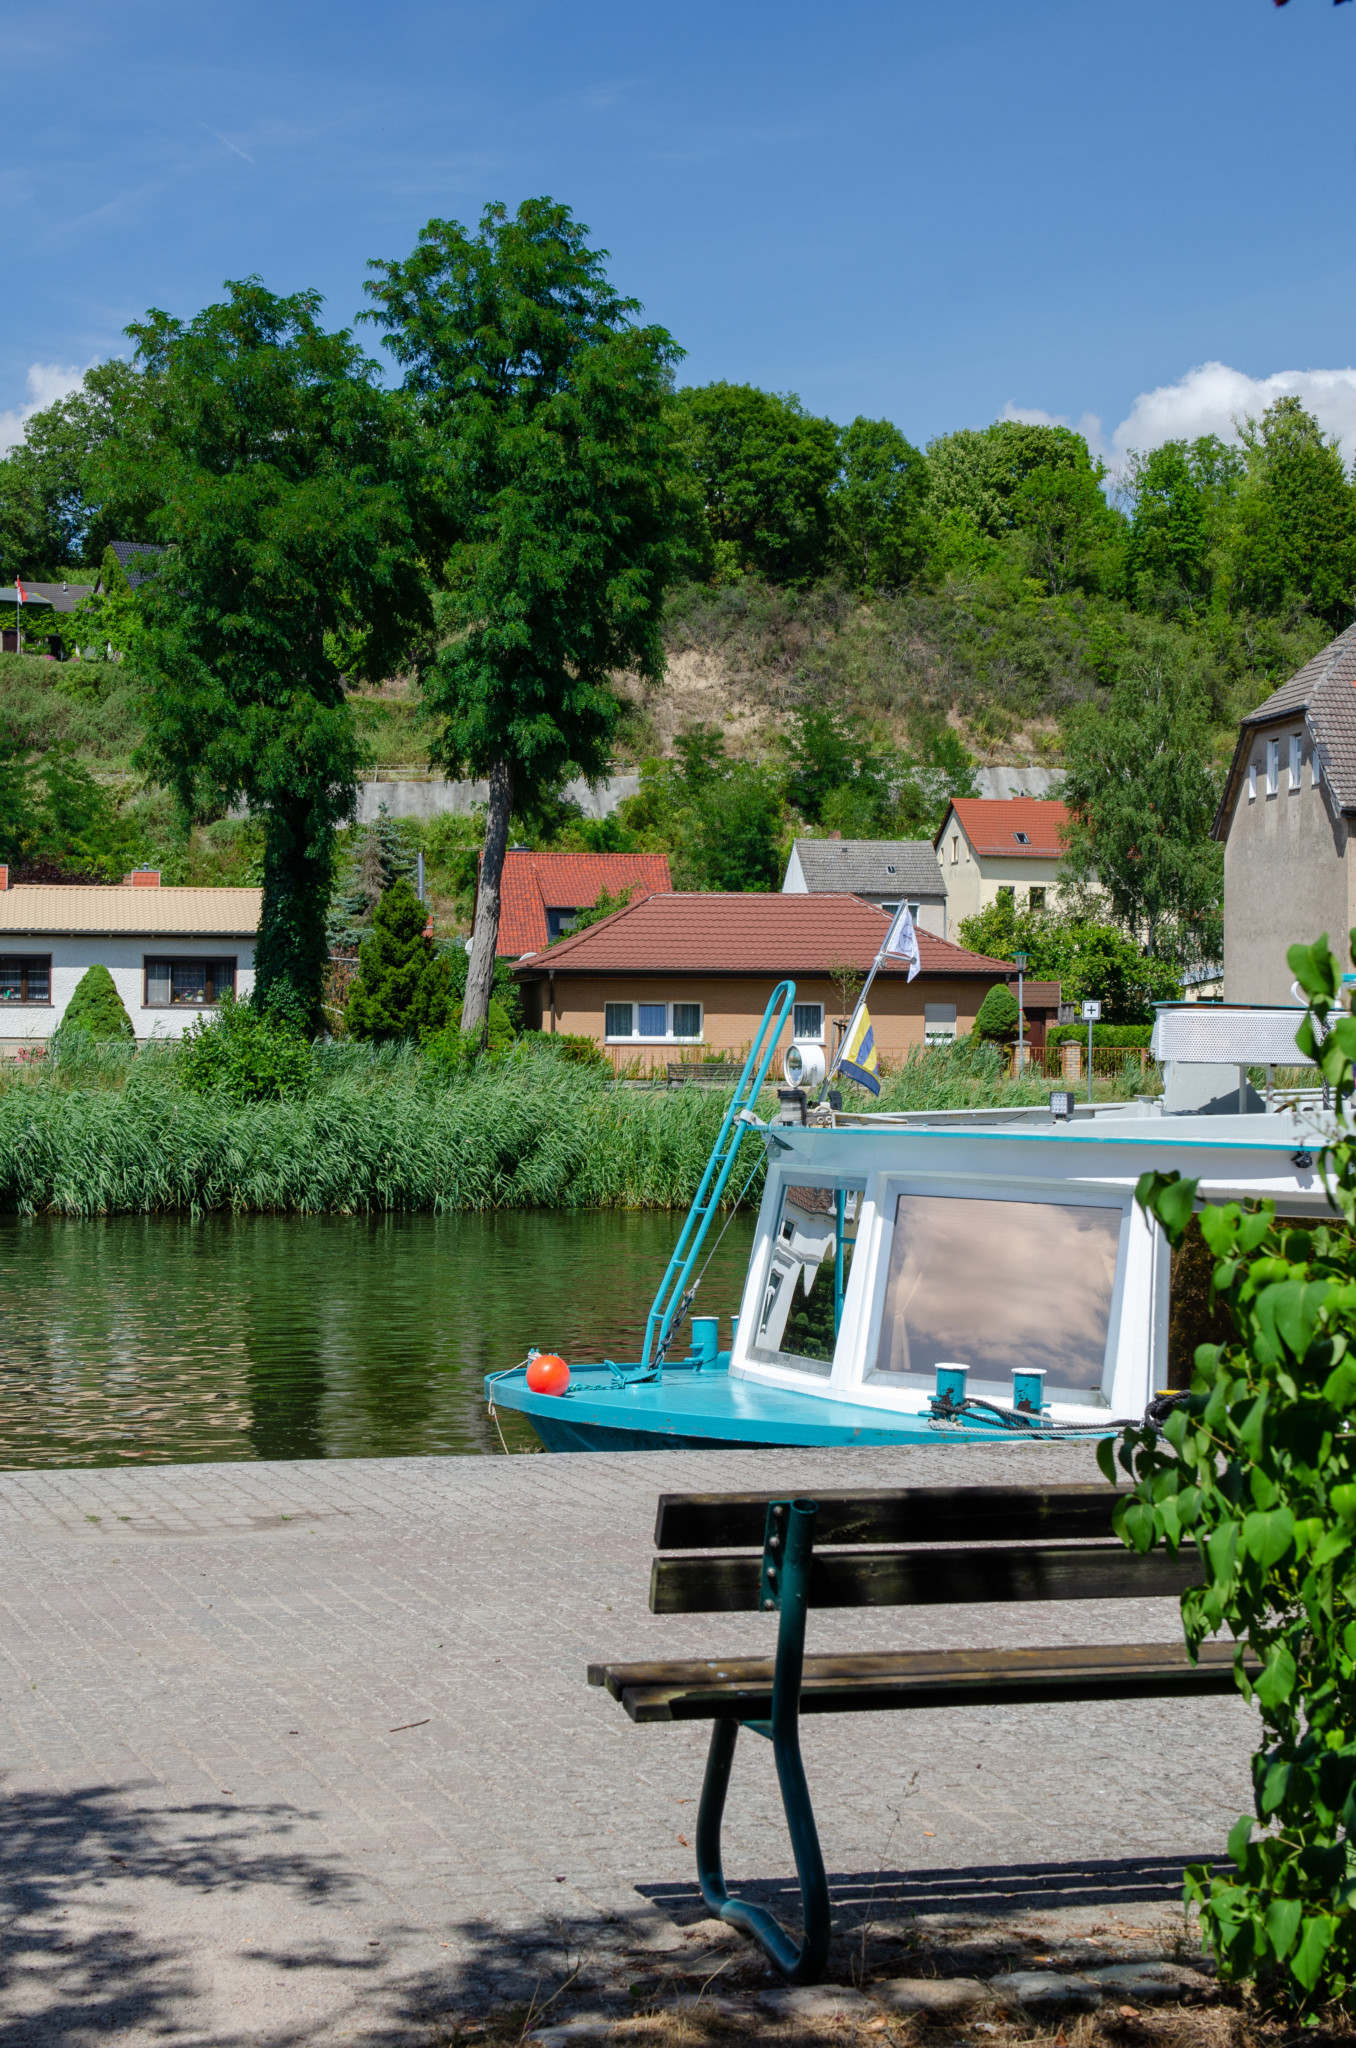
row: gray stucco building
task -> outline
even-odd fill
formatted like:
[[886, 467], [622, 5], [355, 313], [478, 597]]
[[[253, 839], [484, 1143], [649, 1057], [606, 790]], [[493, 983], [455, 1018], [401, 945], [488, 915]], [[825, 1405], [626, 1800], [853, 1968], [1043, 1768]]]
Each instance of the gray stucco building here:
[[1356, 816], [1356, 628], [1353, 624], [1244, 719], [1213, 832], [1225, 845], [1224, 918], [1224, 1001], [1288, 1005], [1294, 1001], [1286, 949], [1325, 932], [1344, 966], [1350, 965], [1349, 932], [1356, 920], [1356, 875], [1348, 848]]

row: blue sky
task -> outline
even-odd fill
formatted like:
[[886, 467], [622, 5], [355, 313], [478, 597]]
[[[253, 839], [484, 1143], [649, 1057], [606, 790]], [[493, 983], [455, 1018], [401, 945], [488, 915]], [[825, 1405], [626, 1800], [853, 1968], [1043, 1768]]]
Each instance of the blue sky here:
[[612, 255], [613, 277], [686, 347], [685, 381], [730, 378], [788, 391], [836, 419], [886, 415], [915, 440], [1017, 411], [1079, 421], [1108, 453], [1217, 423], [1280, 388], [1299, 388], [1356, 450], [1356, 134], [1351, 117], [1356, 7], [1295, 0], [894, 0], [894, 4], [689, 0], [685, 7], [506, 0], [493, 9], [440, 0], [187, 6], [178, 0], [66, 0], [60, 8], [8, 4], [0, 76], [0, 199], [8, 256], [0, 344], [0, 434], [94, 359], [120, 350], [120, 329], [152, 304], [189, 316], [231, 278], [257, 271], [276, 291], [318, 286], [336, 326], [360, 308], [367, 257], [403, 255], [432, 214], [475, 220], [486, 200], [548, 192], [570, 204]]

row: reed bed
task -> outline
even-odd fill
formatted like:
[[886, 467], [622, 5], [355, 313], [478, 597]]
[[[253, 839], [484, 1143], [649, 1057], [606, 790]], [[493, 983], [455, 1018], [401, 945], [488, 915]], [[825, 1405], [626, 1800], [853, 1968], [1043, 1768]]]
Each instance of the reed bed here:
[[[0, 1212], [85, 1217], [153, 1211], [341, 1212], [482, 1210], [505, 1208], [683, 1207], [693, 1198], [729, 1098], [727, 1091], [620, 1086], [605, 1072], [564, 1063], [549, 1052], [525, 1049], [454, 1079], [439, 1078], [412, 1048], [328, 1044], [314, 1048], [311, 1084], [300, 1098], [240, 1105], [218, 1094], [196, 1094], [181, 1086], [174, 1045], [131, 1048], [85, 1043], [62, 1049], [58, 1059], [0, 1070]], [[1035, 1077], [1008, 1080], [999, 1053], [963, 1044], [920, 1051], [885, 1079], [878, 1108], [947, 1109], [1044, 1100], [1048, 1084]], [[732, 1195], [755, 1163], [753, 1147], [735, 1176]]]

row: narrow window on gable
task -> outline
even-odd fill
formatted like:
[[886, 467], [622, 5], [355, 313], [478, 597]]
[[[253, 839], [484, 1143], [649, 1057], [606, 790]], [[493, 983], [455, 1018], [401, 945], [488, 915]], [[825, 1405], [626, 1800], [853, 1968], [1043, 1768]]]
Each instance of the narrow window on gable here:
[[1279, 788], [1279, 772], [1280, 742], [1277, 737], [1266, 741], [1266, 793], [1268, 797], [1276, 796]]
[[957, 864], [959, 856], [959, 840], [958, 835], [953, 835], [951, 842], [951, 858], [952, 864]]
[[1289, 760], [1288, 764], [1290, 793], [1297, 793], [1301, 786], [1302, 758], [1302, 734], [1295, 733], [1289, 737]]
[[1249, 761], [1247, 775], [1248, 801], [1255, 801], [1257, 793], [1257, 761]]

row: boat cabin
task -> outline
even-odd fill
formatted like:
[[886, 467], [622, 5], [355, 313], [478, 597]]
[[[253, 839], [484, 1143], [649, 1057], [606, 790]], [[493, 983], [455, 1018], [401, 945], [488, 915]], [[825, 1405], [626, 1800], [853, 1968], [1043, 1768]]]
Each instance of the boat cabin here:
[[1140, 1417], [1151, 1395], [1168, 1386], [1173, 1263], [1166, 1241], [1134, 1203], [1136, 1180], [1153, 1168], [1201, 1179], [1203, 1197], [1215, 1203], [1271, 1196], [1281, 1212], [1315, 1220], [1329, 1212], [1317, 1166], [1313, 1125], [1293, 1115], [1161, 1117], [1127, 1112], [1039, 1125], [950, 1118], [943, 1125], [885, 1117], [768, 1127], [769, 1169], [730, 1359], [731, 1377], [903, 1416], [935, 1414], [936, 1397], [979, 1400], [1075, 1424]]

